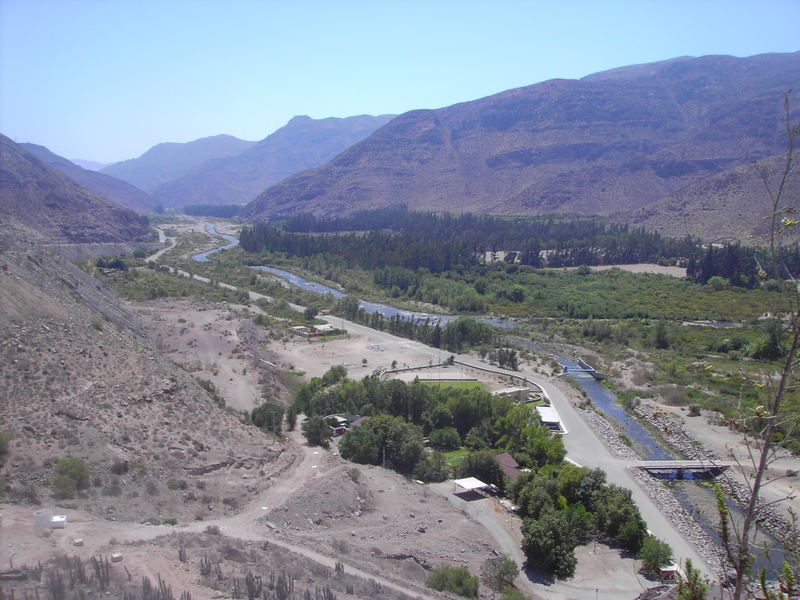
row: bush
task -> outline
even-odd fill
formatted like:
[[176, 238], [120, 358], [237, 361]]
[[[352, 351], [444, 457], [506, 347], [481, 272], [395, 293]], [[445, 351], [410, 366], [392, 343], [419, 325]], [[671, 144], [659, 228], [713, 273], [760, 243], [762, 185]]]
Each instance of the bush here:
[[0, 464], [5, 458], [9, 454], [10, 439], [11, 439], [9, 435], [4, 433], [0, 433]]
[[438, 591], [447, 591], [468, 598], [473, 598], [477, 596], [479, 581], [478, 577], [472, 575], [466, 567], [456, 567], [449, 565], [438, 565], [428, 576], [425, 582], [427, 586]]
[[501, 590], [512, 586], [520, 570], [518, 566], [512, 558], [504, 553], [499, 556], [487, 559], [482, 565], [481, 574], [488, 585], [494, 590]]
[[251, 418], [254, 425], [265, 431], [271, 431], [277, 435], [281, 435], [284, 412], [284, 406], [276, 402], [272, 402], [268, 401], [253, 410], [251, 414]]
[[527, 600], [526, 596], [516, 588], [508, 586], [509, 587], [504, 588], [500, 597], [500, 600]]
[[72, 498], [78, 490], [86, 489], [90, 483], [90, 476], [88, 466], [84, 460], [74, 457], [65, 457], [56, 462], [56, 476], [53, 483], [54, 493], [58, 498]]
[[650, 573], [657, 574], [662, 566], [668, 566], [672, 561], [673, 556], [671, 547], [666, 543], [651, 535], [647, 535], [637, 556], [643, 563], [642, 567], [645, 572]]

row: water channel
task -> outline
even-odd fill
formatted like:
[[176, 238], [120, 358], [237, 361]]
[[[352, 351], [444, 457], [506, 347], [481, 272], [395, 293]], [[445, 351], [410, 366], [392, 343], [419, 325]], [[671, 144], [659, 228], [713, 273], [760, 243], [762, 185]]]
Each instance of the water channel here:
[[[589, 373], [572, 371], [569, 375], [586, 393], [595, 406], [617, 423], [644, 460], [671, 460], [677, 458], [668, 450], [644, 427], [616, 402], [616, 396]], [[673, 490], [681, 503], [718, 544], [720, 539], [717, 533], [718, 518], [715, 512], [716, 501], [712, 490], [687, 481], [673, 484]], [[438, 323], [443, 326], [459, 317], [451, 315], [432, 314], [402, 310], [386, 305], [359, 300], [359, 307], [371, 314], [377, 312], [389, 318], [399, 315], [403, 319], [409, 319], [419, 322]], [[279, 277], [304, 290], [321, 294], [330, 294], [337, 299], [344, 297], [346, 293], [316, 282], [309, 281], [295, 274], [278, 268], [266, 266], [254, 266], [253, 268]], [[764, 535], [760, 541], [769, 549], [759, 556], [756, 562], [756, 569], [765, 568], [770, 577], [774, 577], [782, 563], [784, 555], [781, 546], [774, 538]], [[228, 241], [226, 245], [194, 255], [193, 259], [199, 262], [209, 262], [209, 257], [217, 252], [234, 247], [239, 244], [239, 240], [233, 236], [217, 233], [216, 224], [197, 220], [203, 223], [208, 234], [221, 237]], [[520, 327], [519, 323], [501, 318], [480, 318], [483, 322], [501, 328]], [[569, 369], [582, 369], [581, 365], [571, 359], [556, 357], [560, 365]], [[536, 351], [536, 343], [516, 338], [515, 342]], [[729, 501], [729, 507], [735, 521], [741, 515], [741, 511]]]

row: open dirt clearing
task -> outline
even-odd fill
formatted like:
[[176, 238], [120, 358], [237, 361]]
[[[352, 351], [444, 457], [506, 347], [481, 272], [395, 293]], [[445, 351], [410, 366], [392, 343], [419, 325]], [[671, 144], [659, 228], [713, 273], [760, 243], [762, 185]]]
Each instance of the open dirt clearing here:
[[227, 405], [238, 410], [249, 412], [263, 402], [261, 379], [273, 377], [272, 371], [266, 372], [264, 366], [250, 351], [267, 334], [264, 330], [253, 326], [249, 309], [239, 306], [214, 304], [193, 300], [171, 300], [150, 301], [143, 303], [127, 303], [128, 307], [140, 316], [140, 322], [165, 353], [169, 354], [176, 363], [184, 367], [196, 377], [213, 383]]

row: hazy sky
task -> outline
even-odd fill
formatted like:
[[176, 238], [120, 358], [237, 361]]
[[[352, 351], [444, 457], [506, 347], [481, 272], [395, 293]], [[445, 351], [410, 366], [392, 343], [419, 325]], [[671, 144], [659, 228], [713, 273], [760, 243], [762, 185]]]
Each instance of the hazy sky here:
[[575, 78], [609, 68], [688, 55], [727, 54], [738, 56], [800, 50], [800, 0], [588, 0], [383, 1], [107, 0], [0, 0], [0, 132], [16, 140], [43, 144], [61, 156], [109, 162], [137, 156], [159, 141], [185, 141], [225, 132], [249, 140], [261, 139], [300, 113], [316, 118], [400, 112], [420, 108], [436, 108], [553, 78]]

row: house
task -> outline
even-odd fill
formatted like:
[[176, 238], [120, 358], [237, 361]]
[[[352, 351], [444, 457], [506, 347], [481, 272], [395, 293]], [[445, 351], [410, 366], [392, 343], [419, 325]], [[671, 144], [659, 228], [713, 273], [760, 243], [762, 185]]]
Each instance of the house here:
[[562, 434], [566, 432], [562, 424], [560, 417], [554, 407], [546, 405], [537, 405], [536, 409], [544, 426], [548, 427], [553, 432]]
[[515, 460], [509, 453], [505, 452], [494, 456], [495, 461], [496, 461], [505, 475], [507, 477], [513, 482], [519, 478], [520, 474], [519, 464]]
[[347, 431], [349, 424], [349, 420], [342, 415], [329, 415], [323, 418], [328, 423], [334, 437], [344, 435]]

